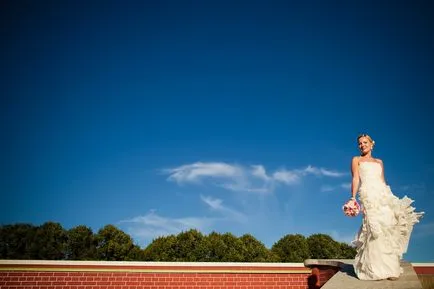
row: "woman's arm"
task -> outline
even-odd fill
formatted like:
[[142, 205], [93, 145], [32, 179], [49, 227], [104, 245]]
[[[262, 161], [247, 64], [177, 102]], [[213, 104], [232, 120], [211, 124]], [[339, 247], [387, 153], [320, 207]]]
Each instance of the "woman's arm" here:
[[360, 179], [359, 176], [359, 162], [358, 157], [353, 157], [351, 165], [352, 180], [351, 189], [352, 198], [355, 198], [358, 190], [359, 188]]

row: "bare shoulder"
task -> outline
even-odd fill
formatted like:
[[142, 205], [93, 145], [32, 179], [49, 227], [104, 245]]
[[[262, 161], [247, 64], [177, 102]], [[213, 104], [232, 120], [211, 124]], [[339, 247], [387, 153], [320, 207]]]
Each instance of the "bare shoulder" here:
[[376, 158], [375, 160], [384, 170], [384, 165], [382, 160], [378, 158]]
[[359, 172], [358, 173], [359, 167], [359, 158], [360, 157], [356, 156], [352, 158], [351, 167], [351, 171], [353, 178], [358, 176]]
[[353, 170], [358, 168], [359, 162], [359, 158], [361, 157], [355, 156], [352, 159], [351, 166]]

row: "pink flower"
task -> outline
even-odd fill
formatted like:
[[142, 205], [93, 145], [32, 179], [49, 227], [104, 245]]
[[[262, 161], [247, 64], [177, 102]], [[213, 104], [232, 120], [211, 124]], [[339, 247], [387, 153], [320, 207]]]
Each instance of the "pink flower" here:
[[351, 199], [345, 203], [342, 208], [345, 215], [350, 217], [354, 217], [358, 215], [360, 211], [360, 206], [358, 202], [354, 199]]

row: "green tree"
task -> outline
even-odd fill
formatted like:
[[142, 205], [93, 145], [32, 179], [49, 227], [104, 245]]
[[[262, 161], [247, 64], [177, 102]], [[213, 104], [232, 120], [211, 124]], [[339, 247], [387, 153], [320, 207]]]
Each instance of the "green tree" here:
[[269, 262], [274, 261], [271, 252], [267, 249], [263, 243], [259, 241], [250, 234], [245, 234], [239, 238], [243, 244], [243, 262]]
[[176, 236], [172, 235], [162, 236], [155, 239], [145, 248], [144, 253], [144, 260], [149, 261], [172, 261], [176, 260], [176, 246], [177, 240]]
[[334, 240], [328, 235], [324, 234], [313, 234], [306, 239], [308, 243], [310, 252], [310, 258], [321, 259], [332, 259], [339, 258], [341, 254], [340, 244]]
[[292, 235], [294, 234], [287, 234], [272, 246], [271, 250], [278, 258], [279, 262], [302, 262], [310, 257], [309, 245], [307, 239], [302, 235], [298, 234]]
[[129, 260], [130, 256], [130, 251], [135, 250], [132, 238], [127, 234], [112, 225], [107, 225], [99, 230], [96, 236], [97, 246], [97, 256], [98, 260], [115, 261], [120, 261]]
[[205, 256], [204, 261], [211, 262], [219, 262], [223, 260], [226, 253], [226, 245], [222, 237], [222, 235], [216, 232], [212, 232], [206, 236], [205, 237], [204, 243], [206, 248], [206, 252]]
[[223, 257], [221, 261], [224, 262], [242, 262], [244, 258], [243, 253], [245, 251], [244, 244], [242, 241], [231, 233], [226, 233], [222, 235], [221, 236], [221, 237], [225, 245], [225, 251]]
[[345, 243], [337, 242], [327, 235], [323, 234], [314, 234], [307, 238], [299, 234], [285, 236], [275, 243], [270, 250], [250, 234], [246, 234], [238, 238], [230, 233], [221, 234], [214, 231], [207, 236], [194, 229], [174, 235], [156, 238], [143, 251], [139, 246], [134, 244], [130, 236], [112, 225], [105, 226], [95, 235], [90, 228], [81, 225], [65, 231], [59, 223], [47, 222], [38, 227], [28, 224], [0, 225], [0, 259], [42, 259], [57, 260], [61, 259], [78, 260], [127, 260], [168, 261], [245, 262], [302, 262], [308, 258], [335, 259], [333, 258], [353, 259], [356, 254], [356, 249]]
[[341, 253], [340, 254], [339, 258], [346, 259], [354, 259], [357, 253], [356, 248], [353, 247], [345, 243], [341, 243], [339, 244]]
[[62, 226], [58, 223], [52, 222], [47, 222], [37, 228], [33, 240], [31, 244], [29, 244], [30, 256], [32, 259], [53, 260], [60, 260], [65, 259], [65, 248], [67, 240], [67, 236], [66, 232]]
[[66, 245], [66, 258], [70, 260], [95, 260], [97, 257], [97, 243], [94, 235], [91, 229], [83, 225], [79, 225], [71, 229], [67, 232], [68, 239]]
[[206, 256], [206, 249], [204, 240], [204, 236], [198, 231], [192, 228], [191, 230], [184, 232], [179, 233], [176, 237], [176, 243], [175, 247], [176, 259], [175, 261], [184, 261], [189, 262], [204, 261]]
[[144, 250], [141, 249], [138, 245], [134, 245], [129, 252], [125, 260], [128, 261], [143, 261], [147, 260], [145, 258]]
[[0, 227], [0, 259], [32, 259], [31, 248], [35, 235], [36, 231], [36, 227], [30, 224], [13, 224], [9, 225], [5, 225]]

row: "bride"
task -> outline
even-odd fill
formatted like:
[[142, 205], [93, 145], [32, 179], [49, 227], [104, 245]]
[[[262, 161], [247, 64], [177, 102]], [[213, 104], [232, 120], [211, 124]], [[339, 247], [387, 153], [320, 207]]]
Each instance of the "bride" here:
[[362, 134], [357, 139], [361, 155], [353, 158], [351, 167], [353, 179], [351, 189], [352, 199], [355, 199], [357, 191], [363, 208], [363, 221], [356, 238], [353, 242], [357, 250], [354, 266], [357, 277], [362, 280], [380, 280], [385, 279], [396, 280], [402, 272], [400, 265], [400, 260], [406, 251], [413, 226], [422, 216], [424, 212], [416, 213], [411, 205], [413, 201], [406, 196], [400, 199], [394, 195], [385, 181], [383, 163], [380, 159], [372, 158], [372, 150], [375, 143], [369, 135]]

